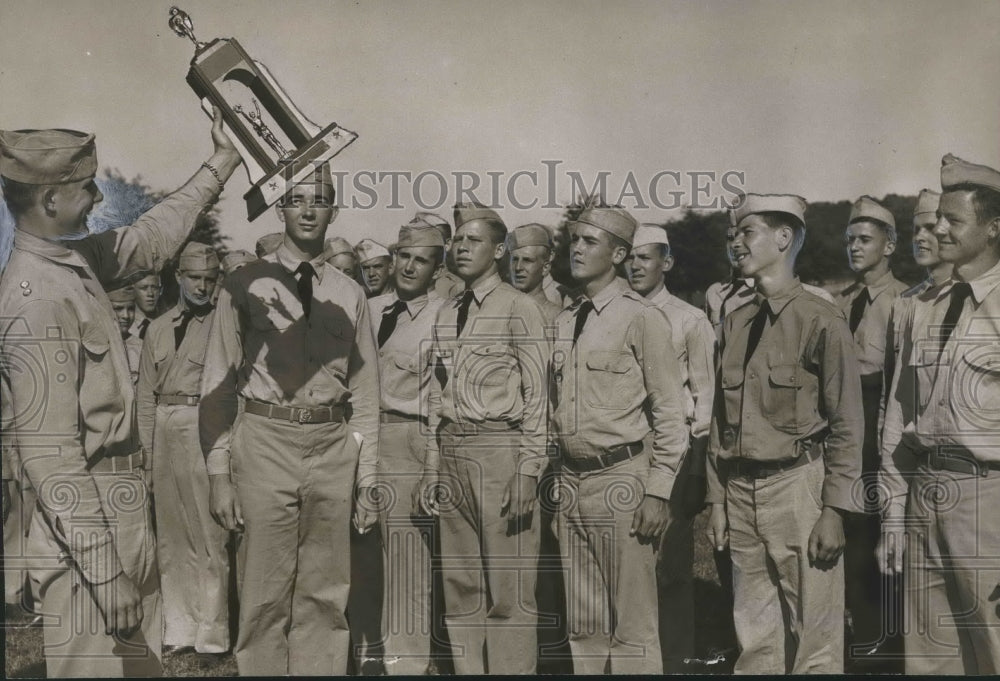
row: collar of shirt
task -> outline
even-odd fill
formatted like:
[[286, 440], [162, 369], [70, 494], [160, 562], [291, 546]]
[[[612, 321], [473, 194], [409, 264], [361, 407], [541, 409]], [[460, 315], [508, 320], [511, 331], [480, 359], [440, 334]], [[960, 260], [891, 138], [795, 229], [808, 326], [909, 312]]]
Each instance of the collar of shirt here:
[[[297, 268], [302, 261], [292, 254], [290, 250], [282, 243], [272, 256], [265, 256], [264, 260], [273, 259], [277, 262], [291, 275], [295, 276]], [[325, 256], [322, 254], [309, 261], [315, 270], [318, 281], [322, 283], [324, 272]]]
[[853, 298], [863, 287], [868, 287], [869, 302], [874, 302], [879, 295], [888, 289], [895, 279], [890, 269], [877, 280], [871, 284], [865, 284], [860, 281], [854, 282], [845, 292]]
[[[500, 285], [501, 281], [499, 273], [495, 273], [489, 277], [473, 289], [473, 296], [478, 306], [482, 306], [484, 299]], [[456, 297], [456, 306], [461, 302], [461, 296]]]
[[[411, 320], [415, 319], [426, 306], [429, 299], [427, 292], [425, 294], [404, 302], [406, 306], [406, 310]], [[380, 307], [380, 312], [383, 312], [400, 300], [396, 291], [384, 296], [385, 301], [379, 301]]]
[[665, 286], [662, 286], [658, 292], [650, 298], [648, 300], [655, 305], [660, 306], [669, 303], [673, 296], [668, 291]]
[[[987, 295], [991, 293], [1000, 283], [1000, 261], [993, 267], [973, 280], [968, 282], [972, 290], [972, 296], [977, 306], [981, 304]], [[949, 295], [953, 285], [958, 282], [953, 276], [941, 285], [937, 292], [936, 300], [940, 300], [944, 296]]]
[[759, 306], [766, 300], [770, 308], [770, 316], [775, 319], [789, 303], [804, 291], [800, 281], [796, 276], [786, 288], [779, 292], [766, 297], [762, 295], [758, 290], [755, 295], [755, 303]]
[[[170, 319], [175, 322], [181, 319], [183, 313], [190, 308], [187, 301], [183, 294], [180, 294], [178, 302], [170, 312]], [[209, 306], [208, 313], [214, 308], [214, 303]], [[193, 319], [199, 319], [199, 315], [194, 315]]]
[[44, 239], [21, 230], [16, 230], [14, 240], [15, 247], [38, 256], [59, 264], [77, 268], [86, 268], [87, 264], [81, 256], [61, 243]]
[[[591, 300], [594, 306], [595, 312], [598, 314], [614, 299], [624, 292], [632, 290], [624, 279], [620, 277], [615, 277], [615, 279], [595, 295]], [[581, 295], [575, 304], [578, 308], [579, 303], [586, 299], [586, 295]]]

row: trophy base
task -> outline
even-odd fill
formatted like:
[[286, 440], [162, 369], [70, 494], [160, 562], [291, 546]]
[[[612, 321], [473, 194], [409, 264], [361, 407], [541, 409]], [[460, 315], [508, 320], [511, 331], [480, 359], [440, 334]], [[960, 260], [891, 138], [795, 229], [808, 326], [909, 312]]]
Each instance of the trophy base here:
[[253, 221], [279, 200], [294, 186], [310, 177], [319, 166], [335, 156], [357, 139], [358, 135], [333, 123], [329, 125], [307, 143], [298, 149], [287, 159], [282, 160], [279, 166], [254, 184], [244, 196], [247, 205], [248, 219]]

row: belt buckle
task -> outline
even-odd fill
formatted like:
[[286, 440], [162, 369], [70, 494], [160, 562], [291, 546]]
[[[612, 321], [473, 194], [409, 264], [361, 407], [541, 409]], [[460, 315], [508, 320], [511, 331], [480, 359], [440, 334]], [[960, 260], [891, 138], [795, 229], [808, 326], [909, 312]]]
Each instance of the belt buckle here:
[[304, 408], [299, 409], [298, 419], [297, 419], [300, 424], [309, 423], [312, 418], [312, 414], [310, 409]]

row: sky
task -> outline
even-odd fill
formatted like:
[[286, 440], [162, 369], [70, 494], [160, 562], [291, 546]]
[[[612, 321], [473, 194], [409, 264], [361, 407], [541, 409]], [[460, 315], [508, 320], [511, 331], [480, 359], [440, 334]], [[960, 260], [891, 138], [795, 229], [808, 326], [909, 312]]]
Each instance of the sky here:
[[[605, 172], [608, 199], [623, 199], [640, 221], [664, 222], [686, 205], [704, 205], [729, 196], [734, 185], [749, 191], [797, 193], [812, 201], [853, 199], [860, 195], [910, 194], [939, 184], [940, 157], [947, 153], [1000, 168], [1000, 3], [967, 0], [618, 2], [536, 0], [294, 1], [174, 0], [192, 17], [198, 40], [234, 36], [251, 56], [265, 64], [298, 107], [320, 126], [335, 121], [361, 136], [332, 162], [345, 181], [340, 215], [328, 234], [393, 242], [399, 226], [429, 205], [450, 219], [461, 172], [480, 180], [475, 199], [496, 204], [510, 227], [528, 222], [555, 223], [574, 192], [573, 172], [587, 189]], [[211, 153], [209, 123], [185, 77], [194, 46], [167, 28], [170, 2], [111, 0], [0, 0], [0, 129], [63, 127], [96, 132], [100, 164], [164, 190], [183, 183]], [[242, 196], [251, 184], [239, 169], [223, 195], [221, 225], [231, 248], [249, 248], [259, 236], [282, 228], [272, 210], [250, 224]], [[395, 200], [391, 191], [391, 172], [406, 172]], [[419, 202], [412, 182], [421, 175]]]

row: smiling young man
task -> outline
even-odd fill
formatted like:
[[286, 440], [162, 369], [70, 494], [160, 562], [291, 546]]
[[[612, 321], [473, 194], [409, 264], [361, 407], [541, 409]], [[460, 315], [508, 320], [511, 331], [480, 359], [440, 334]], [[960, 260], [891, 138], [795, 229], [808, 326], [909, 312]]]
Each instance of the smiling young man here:
[[935, 229], [941, 259], [953, 266], [952, 278], [915, 296], [910, 317], [903, 330], [899, 363], [887, 405], [882, 447], [881, 487], [885, 495], [879, 561], [885, 572], [904, 575], [907, 623], [904, 633], [906, 674], [944, 675], [949, 674], [980, 675], [1000, 673], [1000, 618], [997, 613], [1000, 536], [995, 520], [1000, 502], [1000, 458], [996, 444], [1000, 435], [1000, 379], [997, 372], [996, 347], [1000, 324], [1000, 172], [990, 167], [969, 163], [949, 154], [942, 159], [941, 180], [942, 190]]
[[361, 240], [354, 248], [362, 275], [362, 282], [369, 297], [375, 297], [392, 291], [393, 282], [393, 257], [385, 246], [371, 239], [365, 239]]
[[890, 256], [894, 253], [897, 238], [894, 215], [870, 196], [862, 196], [853, 203], [846, 229], [846, 247], [849, 265], [856, 277], [855, 282], [839, 295], [837, 302], [848, 321], [861, 371], [862, 399], [865, 422], [865, 435], [862, 453], [862, 496], [865, 512], [847, 516], [845, 525], [846, 543], [844, 557], [847, 608], [851, 614], [847, 662], [847, 671], [882, 671], [889, 673], [901, 671], [898, 661], [898, 600], [891, 595], [896, 589], [892, 583], [883, 579], [875, 560], [875, 549], [880, 535], [876, 484], [879, 465], [879, 417], [883, 400], [884, 372], [891, 311], [895, 302], [908, 286], [894, 277], [890, 269]]
[[[274, 252], [227, 277], [219, 295], [206, 355], [199, 410], [200, 439], [210, 477], [211, 515], [227, 530], [243, 529], [246, 553], [240, 599], [240, 621], [235, 653], [241, 675], [343, 675], [347, 668], [350, 634], [345, 613], [350, 586], [352, 506], [354, 526], [366, 533], [377, 520], [369, 492], [375, 481], [378, 445], [378, 359], [363, 289], [325, 261], [324, 238], [338, 211], [329, 169], [324, 165], [311, 180], [293, 187], [276, 208], [286, 230], [282, 245]], [[237, 419], [240, 396], [245, 407]]]
[[212, 130], [214, 153], [188, 181], [128, 227], [87, 235], [87, 215], [103, 197], [95, 181], [97, 162], [94, 135], [68, 130], [0, 131], [0, 186], [15, 223], [14, 248], [0, 283], [0, 390], [4, 457], [13, 456], [12, 468], [38, 493], [26, 553], [31, 557], [30, 572], [45, 618], [43, 648], [48, 676], [160, 676], [161, 632], [160, 600], [148, 490], [143, 479], [141, 449], [135, 423], [135, 396], [120, 329], [102, 285], [127, 281], [140, 270], [158, 271], [179, 249], [207, 204], [215, 199], [241, 159], [223, 130], [221, 112], [215, 109]]
[[[419, 493], [423, 511], [440, 515], [445, 620], [457, 674], [527, 674], [535, 672], [537, 654], [535, 584], [539, 539], [537, 522], [532, 522], [538, 479], [546, 462], [545, 368], [549, 353], [542, 313], [532, 300], [499, 279], [498, 266], [505, 253], [506, 227], [495, 211], [476, 205], [462, 204], [455, 207], [456, 232], [451, 247], [457, 274], [465, 283], [465, 292], [441, 305], [434, 328], [433, 371], [430, 392], [431, 429], [438, 437], [429, 439], [424, 476]], [[438, 483], [445, 494], [441, 504], [434, 491]]]
[[548, 231], [542, 225], [531, 223], [516, 228], [507, 235], [507, 251], [509, 259], [509, 269], [512, 286], [533, 299], [539, 306], [548, 323], [552, 323], [562, 308], [547, 297], [544, 288], [544, 280], [551, 268], [552, 249]]
[[567, 557], [566, 580], [569, 640], [576, 674], [660, 674], [663, 670], [658, 629], [656, 562], [660, 536], [671, 523], [670, 500], [675, 478], [689, 442], [684, 417], [681, 371], [672, 341], [671, 323], [661, 311], [633, 290], [616, 273], [627, 257], [637, 225], [633, 217], [621, 208], [586, 208], [570, 226], [570, 269], [583, 294], [557, 317], [556, 342], [550, 369], [552, 428], [561, 466], [558, 518], [562, 554]]
[[384, 509], [383, 544], [386, 550], [382, 628], [386, 668], [388, 675], [424, 675], [430, 661], [432, 621], [431, 616], [431, 560], [433, 523], [420, 510], [418, 487], [426, 460], [428, 431], [427, 393], [432, 377], [430, 366], [432, 329], [439, 308], [446, 301], [429, 294], [444, 263], [444, 240], [438, 230], [427, 224], [412, 223], [400, 229], [395, 257], [395, 291], [368, 299], [370, 317], [379, 348], [380, 394], [380, 436], [379, 479], [387, 491], [388, 505]]
[[136, 314], [135, 295], [130, 285], [107, 291], [107, 295], [115, 315], [126, 351], [126, 356], [133, 385], [136, 385], [138, 379], [140, 358], [143, 342], [133, 331]]
[[209, 511], [209, 480], [198, 439], [198, 406], [205, 355], [214, 308], [213, 297], [219, 275], [219, 260], [214, 250], [206, 244], [189, 242], [178, 258], [176, 278], [180, 289], [179, 303], [151, 323], [143, 344], [137, 391], [139, 433], [144, 452], [151, 463], [158, 533], [157, 558], [160, 569], [164, 619], [163, 645], [174, 650], [191, 648], [200, 653], [223, 653], [229, 650], [228, 591], [229, 567], [226, 530], [213, 521]]
[[858, 365], [847, 324], [837, 307], [805, 291], [794, 274], [795, 259], [805, 239], [805, 201], [799, 196], [746, 194], [731, 212], [735, 231], [732, 252], [741, 276], [753, 278], [756, 291], [755, 301], [726, 316], [721, 340], [720, 377], [712, 423], [708, 493], [712, 508], [709, 534], [717, 550], [729, 544], [733, 563], [734, 617], [740, 652], [735, 669], [737, 673], [764, 674], [840, 673], [843, 669], [844, 567], [839, 558], [844, 546], [843, 514], [857, 510], [855, 491], [860, 475], [863, 426]]
[[681, 673], [686, 669], [684, 659], [694, 657], [694, 598], [693, 594], [694, 518], [704, 507], [707, 444], [715, 389], [714, 358], [716, 336], [706, 314], [669, 293], [665, 286], [665, 275], [673, 266], [674, 262], [665, 228], [654, 224], [643, 224], [636, 230], [631, 251], [626, 261], [628, 278], [632, 289], [658, 307], [671, 323], [673, 347], [678, 357], [684, 396], [684, 415], [690, 444], [675, 486], [673, 515], [674, 521], [662, 536], [657, 568], [661, 649], [665, 673]]

